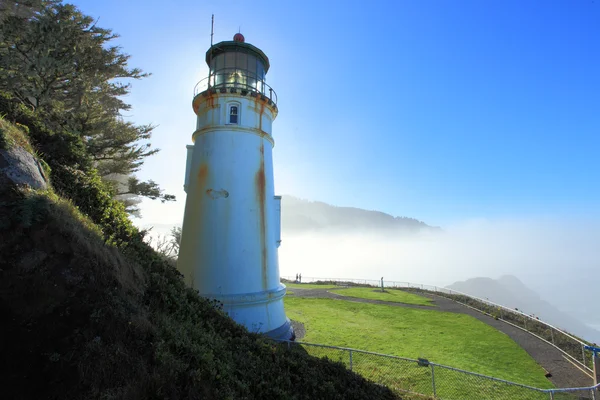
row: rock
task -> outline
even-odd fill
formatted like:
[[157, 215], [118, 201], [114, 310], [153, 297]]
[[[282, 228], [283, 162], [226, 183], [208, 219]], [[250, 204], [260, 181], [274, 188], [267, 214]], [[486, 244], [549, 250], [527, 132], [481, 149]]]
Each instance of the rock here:
[[9, 149], [0, 150], [0, 190], [5, 189], [7, 183], [18, 186], [27, 186], [36, 189], [45, 189], [47, 186], [47, 179], [40, 163], [35, 156], [18, 146], [15, 146]]

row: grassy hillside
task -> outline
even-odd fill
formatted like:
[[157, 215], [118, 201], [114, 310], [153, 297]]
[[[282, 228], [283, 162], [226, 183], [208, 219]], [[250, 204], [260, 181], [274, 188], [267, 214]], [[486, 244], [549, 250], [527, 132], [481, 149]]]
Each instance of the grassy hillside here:
[[289, 317], [304, 323], [306, 328], [306, 335], [303, 341], [314, 343], [325, 343], [331, 345], [354, 348], [416, 359], [422, 357], [434, 362], [542, 388], [552, 387], [551, 383], [544, 377], [545, 372], [524, 350], [504, 334], [468, 315], [374, 304], [359, 303], [330, 299], [301, 298], [290, 296], [285, 299], [286, 310]]
[[381, 289], [371, 288], [351, 288], [335, 291], [335, 293], [344, 296], [368, 299], [417, 305], [433, 306], [432, 301], [428, 298], [403, 291], [394, 289], [387, 289], [382, 292]]
[[[79, 206], [58, 196], [51, 190], [39, 192], [11, 187], [0, 187], [0, 311], [2, 326], [0, 342], [2, 399], [250, 399], [333, 399], [396, 398], [388, 389], [370, 383], [336, 363], [312, 357], [299, 349], [288, 350], [248, 331], [224, 315], [217, 305], [199, 297], [195, 292], [185, 287], [172, 262], [158, 255], [142, 241], [143, 236], [133, 228], [123, 214], [122, 206], [103, 196], [102, 184], [84, 174], [61, 168], [56, 158], [50, 157], [53, 173], [59, 171], [56, 182], [62, 193], [70, 193]], [[0, 143], [15, 145], [14, 137], [28, 137], [27, 133], [3, 122], [0, 131]], [[79, 210], [88, 208], [92, 218]]]

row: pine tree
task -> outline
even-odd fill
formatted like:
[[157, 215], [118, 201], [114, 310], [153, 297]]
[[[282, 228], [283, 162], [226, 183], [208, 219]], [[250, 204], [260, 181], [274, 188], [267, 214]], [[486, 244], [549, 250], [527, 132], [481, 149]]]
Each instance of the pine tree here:
[[84, 15], [75, 6], [52, 0], [1, 0], [0, 5], [0, 89], [45, 117], [50, 125], [73, 132], [83, 138], [88, 153], [94, 161], [100, 175], [106, 180], [111, 181], [118, 197], [123, 200], [131, 213], [137, 213], [138, 195], [165, 201], [175, 200], [174, 196], [163, 193], [154, 181], [140, 182], [134, 175], [141, 167], [146, 157], [156, 154], [160, 150], [152, 148], [149, 141], [155, 125], [136, 125], [123, 119], [122, 113], [132, 108], [121, 99], [130, 91], [130, 81], [150, 76], [139, 69], [128, 67], [129, 55], [123, 53], [118, 46], [111, 45], [111, 41], [119, 37], [110, 30], [98, 27], [92, 17]]

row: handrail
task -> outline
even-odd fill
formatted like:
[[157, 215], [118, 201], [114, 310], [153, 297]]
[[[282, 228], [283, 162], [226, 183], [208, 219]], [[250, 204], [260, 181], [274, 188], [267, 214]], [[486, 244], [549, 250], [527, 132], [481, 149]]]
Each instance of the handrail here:
[[[253, 76], [239, 72], [233, 75], [235, 80], [231, 81], [229, 80], [217, 83], [214, 83], [215, 79], [214, 75], [201, 80], [194, 86], [194, 97], [203, 92], [210, 89], [222, 89], [220, 88], [247, 90], [252, 93], [259, 93], [267, 97], [276, 105], [277, 103], [277, 93], [263, 80], [257, 79]], [[254, 82], [250, 84], [246, 82]]]

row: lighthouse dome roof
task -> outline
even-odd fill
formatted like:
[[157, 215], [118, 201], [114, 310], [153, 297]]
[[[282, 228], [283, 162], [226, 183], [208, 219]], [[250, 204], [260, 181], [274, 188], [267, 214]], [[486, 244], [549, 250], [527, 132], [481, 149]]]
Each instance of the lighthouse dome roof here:
[[[260, 60], [264, 66], [265, 74], [271, 66], [268, 58], [262, 50], [250, 44], [245, 42], [245, 39], [241, 33], [239, 33], [234, 36], [234, 41], [224, 41], [213, 45], [206, 53], [205, 59], [207, 64], [210, 65], [211, 60], [220, 54], [232, 52], [240, 52], [252, 54]], [[239, 40], [238, 34], [243, 39]]]

